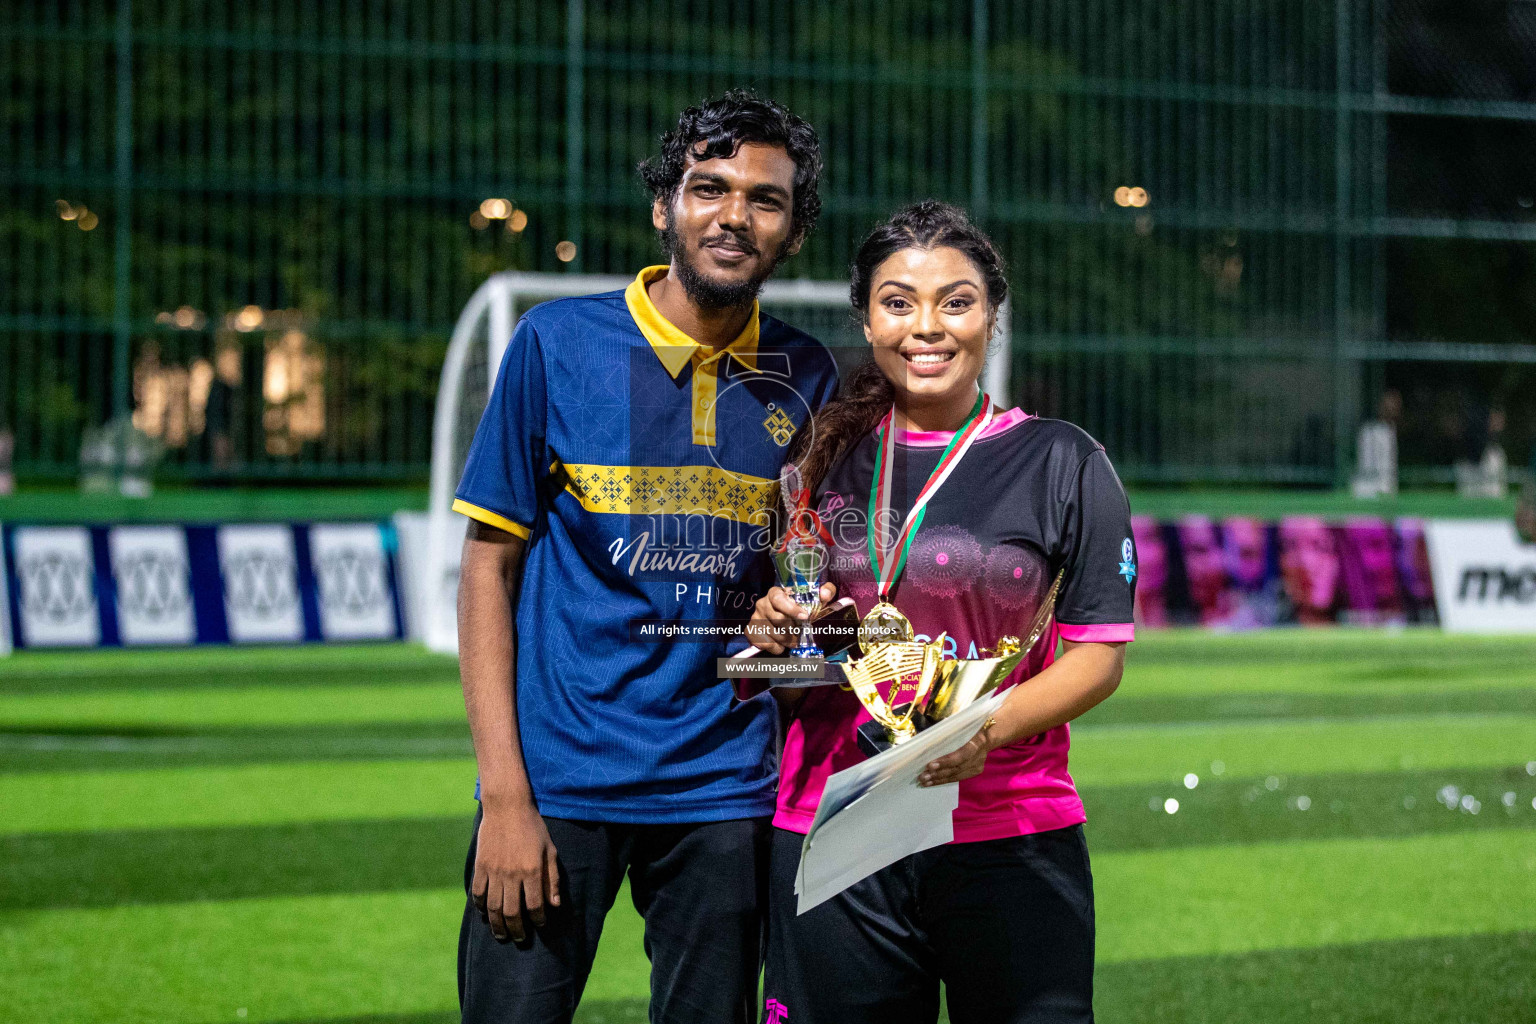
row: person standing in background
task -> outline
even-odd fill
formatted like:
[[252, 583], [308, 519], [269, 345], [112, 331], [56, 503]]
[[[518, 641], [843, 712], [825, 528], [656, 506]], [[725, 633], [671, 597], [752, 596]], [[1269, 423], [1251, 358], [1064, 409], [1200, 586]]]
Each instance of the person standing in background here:
[[1387, 389], [1379, 401], [1377, 418], [1362, 425], [1358, 436], [1357, 471], [1350, 483], [1355, 498], [1372, 498], [1397, 494], [1398, 470], [1397, 434], [1402, 411], [1402, 395], [1395, 389]]

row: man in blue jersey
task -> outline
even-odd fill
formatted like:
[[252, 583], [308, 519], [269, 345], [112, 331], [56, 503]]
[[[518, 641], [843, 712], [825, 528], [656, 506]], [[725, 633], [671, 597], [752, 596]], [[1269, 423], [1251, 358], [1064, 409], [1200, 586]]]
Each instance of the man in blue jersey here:
[[756, 293], [780, 262], [797, 251], [816, 220], [821, 157], [813, 128], [781, 107], [741, 92], [684, 111], [641, 174], [654, 197], [652, 216], [670, 262], [643, 270], [623, 291], [548, 302], [529, 311], [517, 326], [468, 457], [454, 507], [471, 519], [464, 547], [459, 597], [461, 675], [478, 764], [480, 809], [464, 875], [468, 897], [459, 944], [459, 988], [464, 1021], [569, 1022], [586, 983], [604, 919], [627, 872], [635, 906], [644, 917], [654, 1022], [748, 1022], [753, 1016], [759, 967], [760, 899], [776, 779], [770, 751], [776, 729], [771, 701], [736, 702], [714, 665], [734, 627], [718, 630], [719, 639], [668, 640], [666, 627], [744, 620], [770, 581], [760, 551], [786, 447], [836, 387], [835, 365], [820, 343], [757, 310]]

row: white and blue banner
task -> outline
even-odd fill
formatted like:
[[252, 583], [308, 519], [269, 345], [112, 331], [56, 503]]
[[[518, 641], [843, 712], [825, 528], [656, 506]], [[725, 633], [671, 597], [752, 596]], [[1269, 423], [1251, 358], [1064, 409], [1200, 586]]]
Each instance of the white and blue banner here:
[[191, 591], [191, 577], [184, 529], [173, 526], [123, 526], [112, 528], [107, 537], [115, 592], [118, 632], [123, 645], [186, 645], [196, 641], [196, 626]]
[[91, 531], [84, 527], [16, 527], [9, 531], [7, 549], [17, 647], [86, 647], [99, 645], [106, 637], [99, 611], [94, 544]]
[[298, 642], [304, 638], [304, 620], [299, 593], [298, 572], [293, 532], [289, 527], [274, 525], [238, 525], [218, 527], [217, 543], [228, 637], [233, 642]]
[[404, 639], [395, 529], [391, 522], [191, 525], [0, 526], [0, 654], [16, 648], [364, 641]]
[[391, 585], [384, 529], [375, 524], [317, 524], [310, 528], [310, 553], [316, 580], [321, 635], [328, 640], [384, 639], [398, 635], [397, 611]]

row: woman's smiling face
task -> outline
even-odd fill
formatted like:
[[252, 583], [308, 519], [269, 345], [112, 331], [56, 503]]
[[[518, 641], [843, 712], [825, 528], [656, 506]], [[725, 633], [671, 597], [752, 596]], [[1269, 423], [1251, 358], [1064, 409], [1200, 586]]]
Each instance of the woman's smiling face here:
[[896, 251], [873, 271], [865, 332], [876, 362], [897, 390], [897, 404], [916, 409], [968, 408], [974, 399], [976, 382], [982, 371], [994, 322], [981, 272], [961, 251], [947, 246], [929, 249], [909, 248]]

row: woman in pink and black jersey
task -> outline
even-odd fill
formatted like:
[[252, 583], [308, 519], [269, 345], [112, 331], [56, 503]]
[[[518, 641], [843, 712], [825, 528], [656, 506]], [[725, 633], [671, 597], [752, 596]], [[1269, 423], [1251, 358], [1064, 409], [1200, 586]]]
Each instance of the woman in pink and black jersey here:
[[[947, 633], [946, 656], [976, 659], [1005, 635], [1026, 635], [1058, 573], [1063, 575], [1052, 630], [1005, 685], [1012, 694], [992, 720], [960, 750], [927, 766], [923, 784], [961, 786], [952, 843], [902, 859], [798, 917], [793, 887], [802, 842], [828, 776], [861, 760], [855, 729], [869, 718], [853, 694], [832, 686], [796, 691], [783, 755], [771, 861], [770, 928], [764, 996], [773, 1017], [805, 1024], [932, 1024], [943, 981], [954, 1024], [1092, 1020], [1094, 930], [1092, 883], [1083, 831], [1084, 809], [1068, 770], [1069, 722], [1112, 694], [1122, 675], [1125, 643], [1132, 640], [1136, 555], [1126, 497], [1102, 447], [1074, 424], [995, 409], [977, 385], [1007, 286], [1002, 259], [988, 237], [953, 206], [927, 201], [900, 211], [865, 240], [852, 269], [852, 301], [873, 351], [873, 362], [850, 375], [839, 398], [819, 412], [796, 459], [835, 547], [829, 581], [865, 615], [882, 597], [898, 606], [921, 640]], [[786, 647], [801, 612], [777, 587], [758, 602], [750, 630], [757, 645], [772, 654]], [[916, 504], [909, 545], [868, 542], [871, 520], [899, 530]]]

